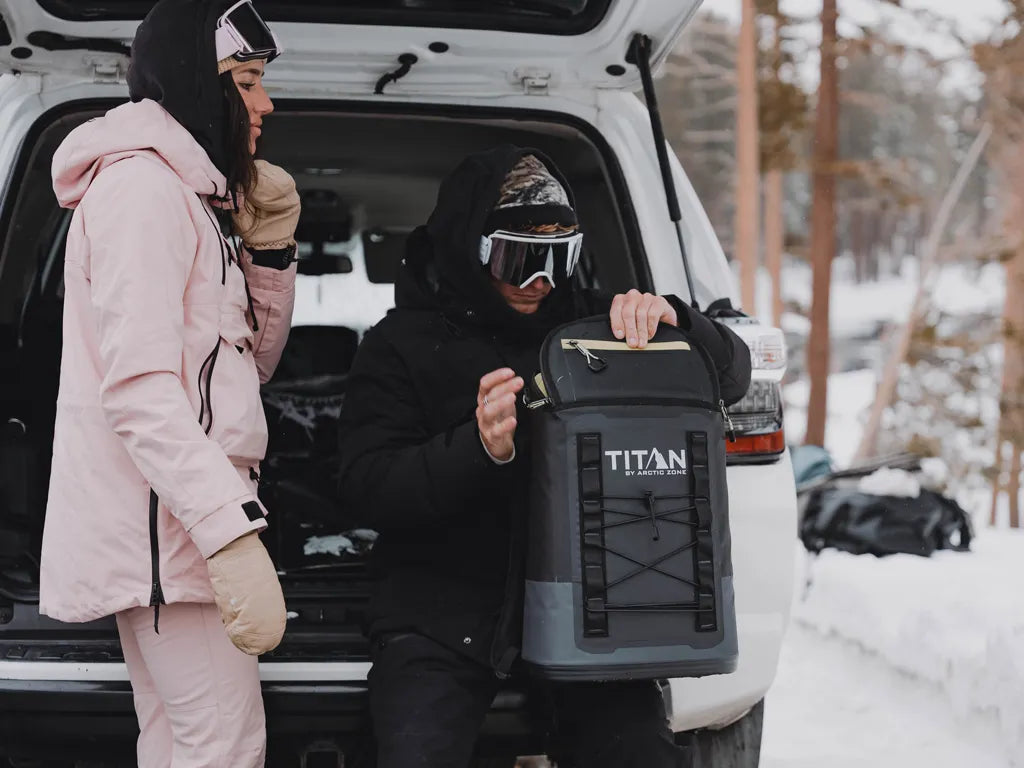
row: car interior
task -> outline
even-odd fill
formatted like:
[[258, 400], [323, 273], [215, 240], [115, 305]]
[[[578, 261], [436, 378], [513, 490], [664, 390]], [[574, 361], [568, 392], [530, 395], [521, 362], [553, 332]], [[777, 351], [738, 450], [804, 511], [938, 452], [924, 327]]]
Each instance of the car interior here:
[[[265, 540], [280, 572], [291, 616], [285, 641], [273, 655], [276, 659], [329, 660], [366, 659], [367, 650], [360, 626], [367, 593], [365, 561], [376, 535], [338, 506], [332, 490], [338, 443], [337, 424], [344, 398], [346, 377], [362, 334], [387, 311], [406, 235], [430, 215], [440, 180], [468, 153], [506, 142], [538, 148], [553, 158], [572, 184], [585, 237], [580, 279], [585, 286], [612, 292], [651, 284], [630, 202], [613, 156], [598, 136], [552, 115], [470, 111], [433, 114], [417, 111], [295, 104], [282, 100], [266, 122], [261, 154], [293, 173], [304, 202], [297, 235], [300, 256], [295, 325], [277, 373], [262, 391], [270, 434], [269, 453], [262, 467], [261, 496], [273, 516]], [[51, 186], [50, 163], [55, 149], [73, 128], [113, 105], [92, 103], [72, 105], [44, 116], [30, 135], [0, 210], [0, 353], [2, 432], [0, 436], [0, 595], [23, 603], [37, 600], [39, 553], [45, 508], [60, 363], [64, 245], [72, 212], [58, 208]]]

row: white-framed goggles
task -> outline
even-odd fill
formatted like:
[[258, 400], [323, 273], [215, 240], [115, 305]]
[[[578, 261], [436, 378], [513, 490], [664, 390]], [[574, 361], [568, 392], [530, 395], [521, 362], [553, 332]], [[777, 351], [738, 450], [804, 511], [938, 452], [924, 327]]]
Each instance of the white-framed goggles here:
[[545, 277], [553, 287], [567, 281], [575, 269], [582, 249], [582, 233], [534, 234], [518, 233], [499, 230], [481, 238], [479, 257], [481, 264], [489, 266], [491, 275], [502, 282], [524, 288], [538, 277]]
[[284, 51], [277, 37], [260, 16], [253, 6], [251, 0], [239, 0], [220, 16], [216, 25], [215, 37], [217, 61], [221, 61], [229, 57], [233, 57], [240, 61], [263, 59], [270, 62]]

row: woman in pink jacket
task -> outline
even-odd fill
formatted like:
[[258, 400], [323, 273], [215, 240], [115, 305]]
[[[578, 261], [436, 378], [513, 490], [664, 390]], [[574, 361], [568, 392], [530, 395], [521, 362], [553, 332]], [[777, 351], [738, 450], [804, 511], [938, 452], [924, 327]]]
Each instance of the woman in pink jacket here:
[[[285, 607], [274, 567], [257, 534], [266, 527], [265, 512], [256, 495], [259, 465], [266, 451], [267, 430], [258, 387], [272, 375], [286, 341], [294, 299], [294, 237], [300, 201], [289, 174], [253, 157], [262, 119], [273, 107], [262, 85], [263, 66], [281, 51], [276, 39], [247, 1], [160, 0], [137, 30], [128, 78], [131, 101], [74, 130], [53, 157], [54, 188], [61, 205], [75, 209], [67, 241], [63, 353], [51, 480], [42, 553], [40, 611], [62, 621], [81, 622], [115, 614], [140, 724], [138, 762], [141, 767], [263, 766], [265, 725], [256, 655], [276, 647], [285, 629]], [[243, 242], [222, 234], [221, 221]]]

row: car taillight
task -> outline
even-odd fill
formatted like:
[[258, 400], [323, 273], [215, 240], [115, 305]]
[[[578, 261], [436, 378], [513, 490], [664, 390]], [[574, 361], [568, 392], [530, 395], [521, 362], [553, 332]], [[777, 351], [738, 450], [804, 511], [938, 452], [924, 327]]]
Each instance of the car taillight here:
[[772, 433], [761, 435], [742, 436], [737, 435], [735, 442], [726, 442], [727, 452], [727, 458], [754, 458], [761, 460], [777, 459], [785, 449], [784, 431], [780, 429]]
[[786, 448], [783, 427], [781, 390], [778, 382], [755, 379], [742, 400], [728, 408], [736, 439], [726, 442], [727, 456], [734, 463], [777, 460]]
[[783, 404], [780, 383], [786, 371], [787, 355], [784, 337], [780, 329], [764, 327], [751, 318], [730, 318], [724, 321], [751, 348], [752, 382], [744, 398], [728, 408], [736, 439], [726, 442], [727, 459], [730, 464], [775, 462], [780, 458], [786, 448], [783, 424]]

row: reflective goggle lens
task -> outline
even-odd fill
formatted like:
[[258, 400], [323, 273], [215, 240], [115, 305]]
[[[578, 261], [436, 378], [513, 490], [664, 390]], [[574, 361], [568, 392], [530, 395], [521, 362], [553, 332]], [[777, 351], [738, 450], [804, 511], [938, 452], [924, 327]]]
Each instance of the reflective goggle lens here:
[[577, 233], [568, 236], [542, 237], [533, 237], [511, 233], [496, 232], [485, 239], [490, 272], [498, 280], [523, 288], [538, 277], [545, 277], [554, 286], [566, 281], [572, 274], [578, 261], [582, 243], [582, 234]]

